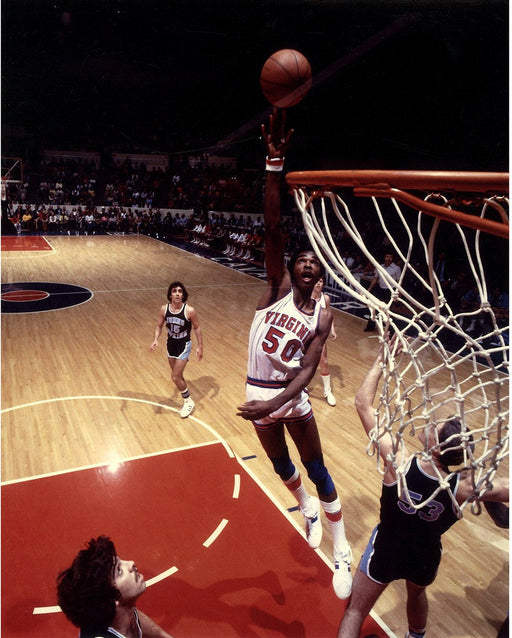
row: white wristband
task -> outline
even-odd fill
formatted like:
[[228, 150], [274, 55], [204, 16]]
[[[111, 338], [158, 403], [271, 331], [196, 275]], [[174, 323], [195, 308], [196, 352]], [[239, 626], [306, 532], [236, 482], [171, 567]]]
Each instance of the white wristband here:
[[266, 160], [266, 171], [273, 172], [282, 172], [284, 165], [284, 157], [269, 158], [267, 155]]

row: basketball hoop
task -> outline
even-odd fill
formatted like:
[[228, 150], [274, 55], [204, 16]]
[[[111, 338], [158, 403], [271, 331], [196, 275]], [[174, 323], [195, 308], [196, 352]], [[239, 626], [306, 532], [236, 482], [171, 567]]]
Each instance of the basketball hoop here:
[[[402, 495], [414, 509], [428, 505], [440, 489], [448, 489], [459, 517], [469, 502], [474, 513], [480, 513], [479, 498], [490, 488], [499, 465], [508, 455], [508, 338], [509, 332], [508, 307], [502, 312], [493, 306], [490, 285], [508, 276], [508, 173], [494, 173], [352, 170], [289, 173], [286, 178], [293, 191], [309, 239], [323, 264], [341, 291], [369, 309], [386, 349], [382, 388], [376, 412], [376, 426], [370, 438], [367, 454], [376, 455], [378, 469], [382, 472], [378, 451], [380, 438], [389, 434], [393, 442], [392, 462], [396, 470]], [[462, 444], [464, 463], [456, 470], [467, 469], [473, 481], [473, 494], [460, 506], [450, 490], [447, 478], [441, 476], [432, 462], [432, 470], [439, 479], [439, 489], [429, 499], [419, 502], [410, 495], [405, 480], [405, 473], [411, 458], [404, 453], [405, 437], [409, 447], [417, 448], [412, 454], [428, 460], [438, 445], [425, 450], [418, 445], [416, 434], [431, 423], [440, 423], [455, 415], [463, 423]], [[458, 269], [473, 281], [476, 302], [470, 307], [461, 306], [435, 268], [437, 254], [449, 250]], [[350, 269], [343, 259], [341, 245], [356, 249], [389, 290], [389, 301], [383, 301], [368, 290], [359, 274]], [[402, 268], [398, 283], [389, 275], [381, 261], [383, 252], [392, 252]], [[387, 343], [385, 334], [396, 333], [401, 353]], [[377, 243], [370, 239], [376, 229], [379, 235]]]
[[1, 156], [1, 163], [2, 166], [1, 171], [0, 194], [0, 199], [4, 206], [8, 198], [8, 186], [11, 184], [19, 184], [23, 183], [23, 160], [20, 158]]

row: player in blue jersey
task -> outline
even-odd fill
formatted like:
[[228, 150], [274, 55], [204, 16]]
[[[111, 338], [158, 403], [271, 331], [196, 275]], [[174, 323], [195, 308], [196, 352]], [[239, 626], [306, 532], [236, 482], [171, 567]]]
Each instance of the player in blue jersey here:
[[[280, 184], [285, 154], [292, 131], [285, 131], [285, 111], [274, 110], [267, 127], [261, 127], [267, 149], [264, 212], [267, 286], [259, 300], [250, 331], [247, 384], [247, 401], [239, 407], [238, 415], [253, 422], [258, 437], [275, 470], [297, 501], [305, 520], [308, 543], [313, 549], [320, 545], [322, 534], [321, 509], [325, 512], [334, 540], [334, 566], [333, 587], [338, 598], [346, 599], [350, 594], [352, 584], [350, 547], [347, 541], [340, 501], [333, 481], [324, 463], [319, 433], [306, 389], [317, 369], [325, 342], [331, 330], [332, 310], [324, 308], [312, 298], [314, 286], [323, 273], [323, 266], [311, 247], [301, 248], [292, 256], [288, 269], [285, 263], [284, 235], [281, 226]], [[318, 498], [309, 495], [290, 457], [285, 437], [285, 429], [296, 446], [301, 460], [316, 488]]]
[[[435, 580], [442, 553], [441, 536], [458, 520], [448, 489], [442, 490], [422, 508], [412, 507], [405, 497], [399, 498], [396, 470], [388, 458], [392, 451], [391, 435], [386, 434], [379, 439], [379, 453], [385, 465], [380, 504], [380, 522], [373, 531], [354, 578], [352, 596], [339, 627], [338, 638], [359, 638], [362, 623], [381, 594], [390, 582], [401, 579], [406, 581], [407, 600], [408, 638], [424, 638], [426, 630], [428, 610], [426, 588]], [[411, 499], [418, 503], [428, 500], [439, 487], [438, 473], [444, 478], [450, 474], [448, 467], [460, 465], [464, 461], [463, 437], [468, 437], [470, 446], [472, 440], [469, 433], [462, 431], [461, 421], [456, 417], [437, 425], [432, 423], [420, 431], [418, 439], [430, 453], [431, 460], [422, 456], [413, 456], [406, 471], [405, 478]], [[373, 404], [381, 376], [385, 347], [381, 345], [378, 355], [356, 394], [356, 408], [367, 435], [375, 428], [376, 420]], [[473, 494], [473, 485], [469, 475], [461, 471], [449, 479], [450, 489], [460, 505]], [[509, 502], [509, 478], [493, 479], [493, 486], [480, 497], [482, 501]], [[406, 458], [410, 455], [405, 448], [403, 453]]]

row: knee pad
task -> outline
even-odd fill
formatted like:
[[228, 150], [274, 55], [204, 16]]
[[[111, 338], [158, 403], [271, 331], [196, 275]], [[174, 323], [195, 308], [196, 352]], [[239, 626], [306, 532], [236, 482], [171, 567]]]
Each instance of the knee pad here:
[[291, 477], [295, 471], [295, 467], [290, 458], [288, 451], [283, 457], [276, 458], [269, 457], [271, 461], [275, 471], [280, 477], [283, 481], [287, 481]]
[[303, 461], [304, 466], [307, 470], [308, 476], [315, 485], [319, 494], [326, 495], [326, 496], [332, 493], [335, 488], [334, 483], [327, 469], [324, 464], [323, 456], [311, 461]]

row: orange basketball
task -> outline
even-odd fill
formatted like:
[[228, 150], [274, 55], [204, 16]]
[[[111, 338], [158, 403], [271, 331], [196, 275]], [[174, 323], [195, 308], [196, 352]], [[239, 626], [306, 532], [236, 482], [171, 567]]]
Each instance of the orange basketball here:
[[307, 95], [312, 83], [312, 75], [310, 63], [302, 53], [293, 49], [282, 49], [272, 54], [266, 61], [262, 69], [260, 77], [260, 84], [264, 95], [269, 102], [279, 108], [289, 108], [300, 102]]

